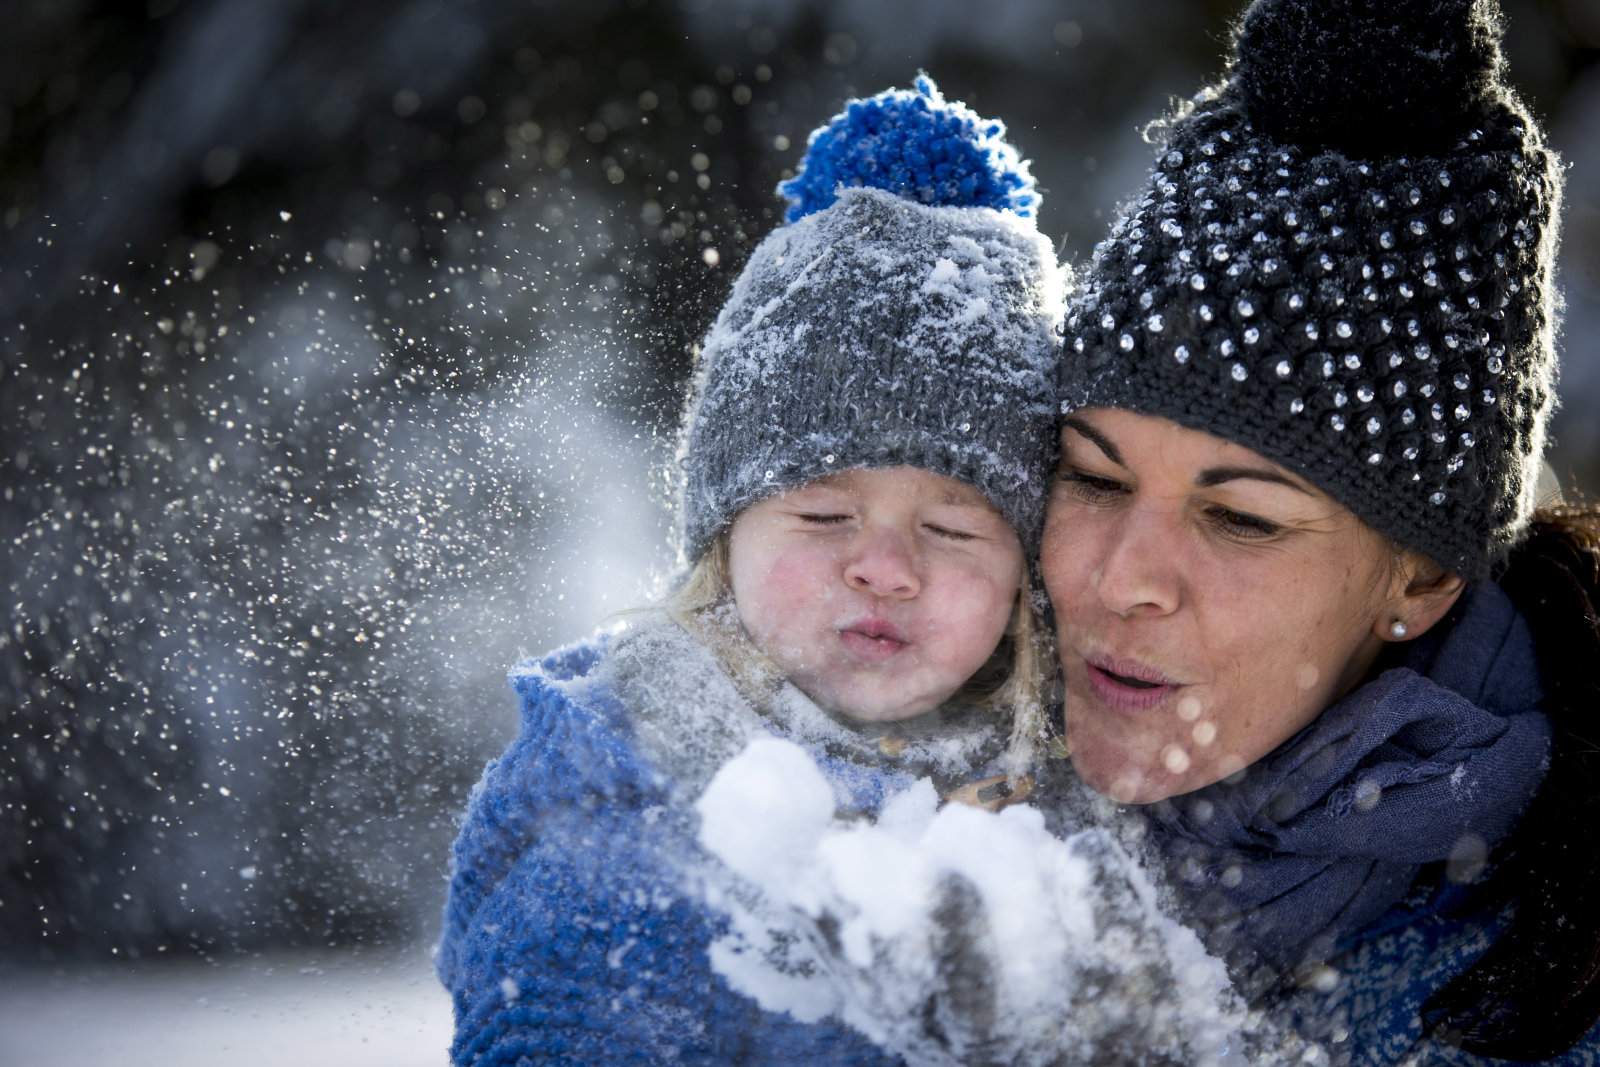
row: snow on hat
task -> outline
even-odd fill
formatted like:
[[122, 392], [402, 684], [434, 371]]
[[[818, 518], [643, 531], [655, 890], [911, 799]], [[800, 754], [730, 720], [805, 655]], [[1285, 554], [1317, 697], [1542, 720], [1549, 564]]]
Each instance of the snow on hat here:
[[1003, 124], [980, 119], [959, 102], [946, 102], [925, 75], [912, 89], [852, 101], [831, 123], [813, 132], [797, 177], [779, 187], [792, 201], [788, 222], [758, 244], [705, 342], [696, 373], [680, 460], [685, 473], [681, 509], [685, 552], [692, 562], [743, 508], [771, 494], [850, 467], [916, 466], [966, 482], [981, 490], [1015, 528], [1030, 553], [1037, 545], [1055, 445], [1053, 380], [1066, 284], [1051, 246], [1030, 219], [1038, 198], [1026, 163], [1004, 139]]
[[1242, 444], [1308, 478], [1383, 534], [1476, 582], [1525, 529], [1554, 396], [1557, 295], [1552, 284], [1561, 189], [1559, 166], [1538, 128], [1503, 78], [1499, 19], [1492, 0], [1256, 0], [1241, 19], [1227, 80], [1198, 94], [1191, 108], [1168, 122], [1149, 185], [1098, 248], [1068, 320], [1062, 407], [1110, 406], [1156, 415]]

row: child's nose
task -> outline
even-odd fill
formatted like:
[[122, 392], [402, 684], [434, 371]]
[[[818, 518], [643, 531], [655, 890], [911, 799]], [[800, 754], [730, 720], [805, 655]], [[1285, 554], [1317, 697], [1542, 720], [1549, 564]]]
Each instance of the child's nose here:
[[892, 531], [869, 531], [861, 533], [852, 549], [852, 553], [845, 566], [844, 579], [850, 587], [882, 597], [909, 599], [920, 593], [920, 582], [914, 550], [904, 537]]

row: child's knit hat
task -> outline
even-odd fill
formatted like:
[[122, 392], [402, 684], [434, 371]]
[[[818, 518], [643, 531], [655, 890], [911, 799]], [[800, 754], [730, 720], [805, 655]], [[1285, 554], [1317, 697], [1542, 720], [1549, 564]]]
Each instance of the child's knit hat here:
[[983, 492], [1014, 526], [1030, 554], [1037, 546], [1055, 447], [1053, 382], [1066, 283], [1051, 246], [1031, 219], [1037, 196], [1026, 164], [1003, 138], [1003, 124], [980, 119], [959, 102], [946, 102], [925, 75], [912, 91], [890, 91], [851, 103], [830, 124], [813, 132], [798, 175], [779, 187], [792, 201], [787, 221], [757, 246], [704, 344], [693, 387], [682, 452], [684, 549], [692, 562], [742, 509], [768, 495], [848, 467], [910, 465], [965, 481]]
[[1150, 185], [1097, 249], [1082, 292], [1069, 313], [1062, 407], [1111, 406], [1159, 416], [1240, 443], [1305, 476], [1381, 533], [1474, 581], [1483, 578], [1525, 528], [1554, 394], [1557, 297], [1552, 283], [1562, 175], [1538, 127], [1503, 79], [1499, 18], [1492, 0], [1255, 0], [1236, 31], [1229, 75], [1165, 125]]

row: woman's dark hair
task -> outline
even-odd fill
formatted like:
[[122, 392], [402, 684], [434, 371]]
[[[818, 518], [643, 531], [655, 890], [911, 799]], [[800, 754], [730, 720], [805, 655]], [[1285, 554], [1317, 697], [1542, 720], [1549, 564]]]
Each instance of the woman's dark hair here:
[[1600, 823], [1600, 540], [1600, 503], [1539, 509], [1526, 540], [1511, 554], [1499, 581], [1529, 625], [1538, 653], [1553, 744], [1549, 773], [1516, 829], [1497, 853], [1491, 875], [1470, 900], [1474, 910], [1518, 901], [1512, 922], [1482, 958], [1424, 1005], [1423, 1021], [1438, 1036], [1477, 1055], [1534, 1062], [1559, 1055], [1582, 1038], [1600, 1016], [1600, 845], [1594, 836]]

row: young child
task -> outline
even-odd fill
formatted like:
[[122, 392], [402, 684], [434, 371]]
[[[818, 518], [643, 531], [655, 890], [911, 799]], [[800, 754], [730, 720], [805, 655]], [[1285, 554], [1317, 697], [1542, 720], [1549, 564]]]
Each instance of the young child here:
[[684, 437], [681, 517], [689, 572], [666, 603], [625, 630], [517, 667], [510, 677], [522, 700], [522, 732], [474, 790], [458, 844], [436, 969], [455, 999], [455, 1064], [667, 1062], [686, 1063], [899, 1063], [836, 1019], [804, 1022], [735, 993], [711, 967], [709, 947], [729, 925], [715, 901], [730, 884], [696, 842], [695, 803], [716, 770], [754, 738], [773, 735], [799, 743], [823, 769], [840, 811], [866, 813], [926, 777], [940, 794], [980, 801], [1022, 793], [1040, 728], [1040, 678], [1049, 659], [1028, 587], [1055, 445], [1051, 381], [1066, 280], [1030, 216], [1037, 199], [1029, 174], [997, 123], [984, 122], [919, 78], [916, 88], [857, 101], [813, 136], [799, 175], [781, 188], [793, 199], [788, 221], [755, 249], [702, 350]]

